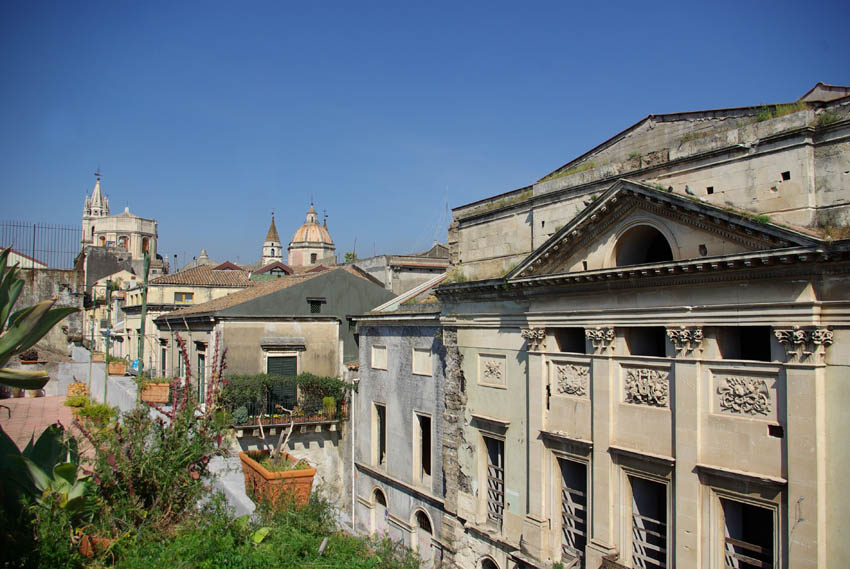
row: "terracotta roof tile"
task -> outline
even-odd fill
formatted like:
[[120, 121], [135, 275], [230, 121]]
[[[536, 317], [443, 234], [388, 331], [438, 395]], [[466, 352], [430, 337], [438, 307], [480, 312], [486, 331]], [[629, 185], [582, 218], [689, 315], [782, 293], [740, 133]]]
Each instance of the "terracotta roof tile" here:
[[264, 296], [306, 281], [334, 270], [344, 270], [355, 276], [374, 283], [381, 284], [368, 274], [355, 268], [347, 266], [321, 272], [306, 273], [299, 275], [290, 275], [275, 279], [256, 282], [250, 287], [211, 301], [182, 309], [162, 315], [157, 319], [162, 319], [212, 313], [241, 304], [247, 301]]
[[213, 266], [203, 265], [171, 274], [161, 276], [151, 280], [149, 285], [177, 285], [220, 286], [252, 286], [248, 272], [240, 269], [217, 270]]

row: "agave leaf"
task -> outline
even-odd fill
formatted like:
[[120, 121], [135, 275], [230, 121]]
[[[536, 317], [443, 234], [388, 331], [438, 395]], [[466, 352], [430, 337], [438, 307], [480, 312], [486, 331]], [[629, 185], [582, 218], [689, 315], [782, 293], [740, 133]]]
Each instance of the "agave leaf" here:
[[54, 479], [58, 481], [60, 479], [67, 483], [67, 489], [70, 490], [76, 479], [76, 472], [77, 470], [76, 465], [70, 462], [57, 464], [53, 469]]
[[4, 330], [10, 313], [20, 294], [24, 284], [23, 280], [18, 279], [8, 287], [0, 287], [0, 315], [0, 334]]
[[236, 518], [233, 523], [237, 528], [241, 530], [247, 527], [250, 520], [250, 515], [243, 515]]
[[51, 487], [51, 480], [45, 472], [30, 459], [22, 455], [19, 459], [26, 469], [35, 486], [38, 491], [43, 492]]
[[49, 379], [49, 377], [46, 371], [30, 371], [4, 368], [0, 368], [0, 384], [15, 388], [34, 390], [43, 388]]
[[60, 321], [70, 315], [78, 311], [76, 307], [62, 307], [50, 310], [40, 318], [30, 332], [20, 344], [18, 349], [22, 351], [31, 347], [35, 344], [55, 326]]
[[33, 327], [37, 325], [41, 317], [47, 313], [54, 301], [52, 300], [46, 300], [24, 309], [17, 316], [13, 315], [14, 321], [4, 332], [0, 337], [0, 354], [6, 355], [8, 353], [14, 354], [16, 350], [25, 339], [31, 332]]
[[36, 441], [30, 453], [23, 453], [45, 472], [52, 472], [55, 465], [61, 461], [64, 462], [66, 452], [66, 448], [63, 442], [63, 438], [64, 430], [56, 425], [49, 425], [42, 433]]

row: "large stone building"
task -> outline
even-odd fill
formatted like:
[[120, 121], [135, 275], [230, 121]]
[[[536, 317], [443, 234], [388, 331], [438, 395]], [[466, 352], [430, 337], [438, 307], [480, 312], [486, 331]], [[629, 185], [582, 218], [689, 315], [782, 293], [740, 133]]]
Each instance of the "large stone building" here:
[[[434, 531], [450, 562], [467, 569], [530, 567], [647, 568], [843, 567], [850, 556], [850, 544], [841, 533], [850, 523], [850, 503], [842, 497], [850, 459], [844, 440], [848, 425], [843, 408], [850, 397], [850, 229], [850, 88], [818, 84], [798, 101], [789, 104], [650, 116], [529, 186], [456, 208], [449, 234], [452, 283], [439, 286], [445, 373], [442, 449], [445, 493], [441, 526]], [[412, 435], [388, 444], [414, 447]]]
[[359, 387], [353, 397], [352, 425], [357, 434], [353, 456], [355, 477], [352, 484], [355, 493], [354, 526], [358, 531], [380, 535], [386, 533], [416, 550], [427, 566], [443, 562], [446, 546], [438, 536], [443, 523], [445, 486], [442, 445], [445, 373], [445, 354], [440, 335], [440, 304], [430, 301], [433, 288], [446, 277], [440, 275], [427, 283], [376, 308], [367, 314], [356, 316], [360, 352]]

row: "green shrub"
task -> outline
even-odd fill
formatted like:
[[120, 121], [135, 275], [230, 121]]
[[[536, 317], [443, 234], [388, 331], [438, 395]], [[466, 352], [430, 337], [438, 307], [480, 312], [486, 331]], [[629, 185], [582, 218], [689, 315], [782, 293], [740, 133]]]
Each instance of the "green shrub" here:
[[105, 424], [117, 416], [117, 409], [104, 404], [96, 404], [86, 405], [80, 408], [79, 415], [90, 420], [96, 424]]
[[331, 396], [327, 396], [322, 399], [323, 411], [326, 416], [333, 416], [336, 411], [336, 399]]
[[824, 127], [839, 121], [841, 117], [836, 113], [832, 111], [825, 111], [818, 115], [816, 123], [817, 127]]
[[90, 401], [87, 395], [74, 395], [66, 398], [64, 405], [66, 406], [79, 408], [88, 405]]
[[240, 406], [233, 411], [232, 416], [232, 420], [234, 425], [246, 425], [249, 418], [249, 413], [246, 407]]

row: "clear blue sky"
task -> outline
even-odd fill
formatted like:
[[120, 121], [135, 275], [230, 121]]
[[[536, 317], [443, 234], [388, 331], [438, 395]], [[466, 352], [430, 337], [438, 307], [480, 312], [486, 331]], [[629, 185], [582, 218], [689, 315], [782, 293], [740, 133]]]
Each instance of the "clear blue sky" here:
[[77, 224], [98, 165], [115, 214], [128, 204], [134, 214], [159, 220], [160, 254], [192, 257], [204, 247], [215, 260], [256, 261], [274, 207], [282, 240], [287, 242], [302, 221], [312, 195], [320, 212], [324, 208], [339, 255], [357, 245], [358, 255], [422, 250], [446, 236], [446, 209], [526, 185], [649, 114], [792, 101], [818, 82], [850, 85], [850, 2], [713, 2], [697, 8], [690, 3], [468, 2], [157, 2], [7, 1], [0, 3], [0, 182], [5, 208], [0, 218]]

